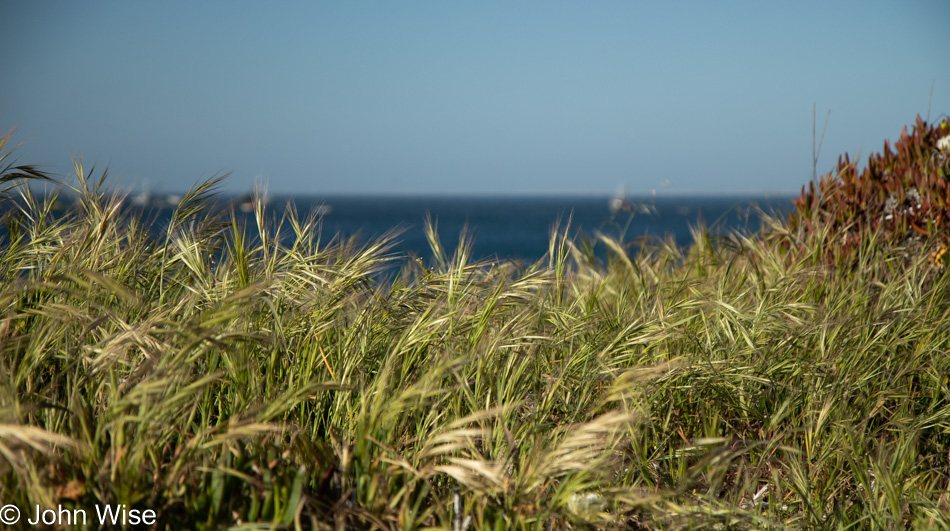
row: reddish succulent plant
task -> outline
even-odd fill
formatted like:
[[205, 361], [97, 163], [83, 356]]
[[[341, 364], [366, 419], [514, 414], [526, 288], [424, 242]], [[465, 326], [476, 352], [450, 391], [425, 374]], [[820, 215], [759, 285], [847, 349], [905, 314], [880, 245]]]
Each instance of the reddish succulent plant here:
[[950, 235], [950, 151], [945, 148], [950, 131], [950, 121], [946, 119], [936, 125], [927, 124], [919, 115], [911, 133], [905, 127], [893, 148], [885, 140], [883, 150], [870, 156], [866, 167], [859, 174], [856, 162], [852, 162], [847, 154], [840, 157], [835, 170], [802, 188], [801, 195], [794, 200], [795, 210], [790, 219], [791, 229], [802, 228], [809, 234], [821, 227], [828, 229], [828, 244], [844, 246], [843, 252], [855, 247], [867, 231], [882, 231], [883, 242], [900, 244], [930, 236], [946, 238]]

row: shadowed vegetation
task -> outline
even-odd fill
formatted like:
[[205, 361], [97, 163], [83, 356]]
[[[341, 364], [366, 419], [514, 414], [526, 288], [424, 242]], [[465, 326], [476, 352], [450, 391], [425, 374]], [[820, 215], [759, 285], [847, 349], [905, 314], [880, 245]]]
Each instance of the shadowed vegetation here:
[[[472, 261], [467, 240], [448, 253], [430, 224], [431, 261], [408, 259], [393, 253], [394, 234], [367, 243], [320, 236], [320, 219], [289, 214], [274, 221], [261, 203], [252, 219], [223, 212], [209, 202], [219, 179], [200, 184], [185, 197], [168, 226], [152, 227], [77, 165], [74, 206], [54, 216], [54, 195], [37, 196], [25, 184], [5, 191], [7, 237], [0, 247], [0, 500], [20, 506], [87, 508], [106, 502], [155, 511], [166, 528], [457, 529], [644, 528], [889, 528], [950, 526], [950, 354], [950, 277], [927, 253], [943, 242], [935, 230], [907, 245], [872, 226], [860, 231], [822, 214], [815, 198], [801, 200], [797, 221], [771, 220], [759, 235], [715, 238], [699, 227], [688, 250], [664, 240], [637, 246], [603, 237], [610, 259], [605, 263], [565, 236], [567, 227], [553, 231], [547, 258], [533, 265]], [[847, 230], [847, 246], [828, 245]]]

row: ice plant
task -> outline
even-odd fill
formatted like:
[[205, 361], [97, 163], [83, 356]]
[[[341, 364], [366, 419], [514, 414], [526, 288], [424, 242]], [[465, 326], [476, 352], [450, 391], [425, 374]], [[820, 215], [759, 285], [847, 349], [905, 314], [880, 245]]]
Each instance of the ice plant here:
[[795, 201], [796, 209], [790, 220], [790, 227], [812, 233], [825, 231], [826, 241], [838, 243], [829, 247], [828, 259], [845, 256], [855, 249], [865, 233], [879, 233], [885, 243], [900, 245], [919, 245], [925, 240], [942, 234], [950, 220], [950, 188], [947, 178], [950, 173], [946, 152], [950, 147], [950, 137], [944, 134], [949, 127], [946, 120], [935, 126], [918, 117], [911, 133], [905, 127], [899, 139], [893, 146], [886, 140], [881, 152], [870, 155], [866, 168], [859, 172], [857, 164], [846, 154], [839, 159], [836, 169], [803, 188], [801, 194]]

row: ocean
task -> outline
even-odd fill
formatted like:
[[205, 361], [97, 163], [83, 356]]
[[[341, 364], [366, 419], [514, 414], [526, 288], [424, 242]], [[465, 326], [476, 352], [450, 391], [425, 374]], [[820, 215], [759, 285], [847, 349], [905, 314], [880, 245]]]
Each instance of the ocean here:
[[[403, 228], [396, 251], [426, 258], [430, 253], [423, 225], [428, 215], [436, 224], [443, 247], [450, 256], [457, 246], [462, 229], [467, 228], [473, 239], [472, 254], [473, 259], [508, 259], [530, 262], [540, 259], [547, 251], [551, 232], [557, 226], [564, 228], [570, 218], [570, 234], [592, 236], [597, 232], [631, 241], [641, 237], [664, 237], [670, 234], [678, 244], [686, 246], [692, 243], [691, 227], [695, 227], [701, 220], [717, 234], [733, 232], [753, 233], [761, 227], [760, 210], [771, 214], [786, 215], [792, 211], [791, 197], [674, 197], [628, 199], [620, 210], [612, 211], [610, 198], [579, 198], [561, 197], [541, 198], [361, 197], [296, 198], [291, 201], [301, 214], [315, 208], [323, 209], [322, 232], [324, 238], [337, 234], [348, 236], [356, 235], [364, 240], [377, 237], [396, 227]], [[288, 199], [275, 198], [272, 205], [275, 216], [288, 204]]]
[[[590, 237], [600, 233], [629, 243], [642, 238], [663, 238], [671, 235], [680, 246], [689, 246], [693, 239], [690, 229], [702, 221], [717, 235], [736, 231], [749, 234], [761, 229], [761, 211], [774, 215], [787, 216], [792, 210], [791, 198], [770, 196], [631, 198], [618, 210], [611, 209], [611, 199], [606, 197], [551, 197], [541, 198], [519, 197], [298, 197], [273, 197], [266, 210], [268, 222], [274, 224], [283, 216], [288, 205], [292, 205], [302, 218], [312, 210], [321, 212], [321, 240], [326, 243], [336, 235], [368, 242], [395, 229], [401, 229], [394, 251], [404, 255], [429, 259], [432, 255], [423, 229], [428, 216], [436, 223], [443, 248], [450, 257], [458, 245], [460, 235], [465, 228], [472, 239], [471, 258], [475, 260], [511, 260], [532, 264], [547, 253], [552, 231], [557, 227], [562, 230], [570, 223], [570, 236]], [[131, 198], [127, 203], [129, 215], [142, 216], [157, 236], [163, 234], [174, 210], [163, 202], [136, 206]], [[250, 226], [254, 225], [253, 214], [239, 210], [240, 199], [217, 196], [213, 203], [234, 209], [239, 219]], [[0, 246], [8, 244], [8, 237], [5, 227], [0, 224]], [[10, 202], [0, 202], [0, 211], [8, 211], [14, 207]], [[67, 212], [71, 201], [67, 199], [59, 214]], [[607, 255], [601, 244], [597, 255], [602, 258]], [[289, 237], [291, 230], [286, 224], [282, 237]]]

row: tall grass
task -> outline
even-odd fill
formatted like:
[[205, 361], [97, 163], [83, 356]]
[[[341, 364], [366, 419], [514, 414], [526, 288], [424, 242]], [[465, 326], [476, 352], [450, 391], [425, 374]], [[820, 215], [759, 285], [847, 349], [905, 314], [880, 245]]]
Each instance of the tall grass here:
[[394, 253], [396, 233], [368, 242], [323, 237], [319, 219], [289, 212], [278, 221], [260, 204], [252, 222], [211, 206], [217, 179], [199, 185], [184, 198], [168, 227], [152, 227], [77, 165], [77, 201], [68, 213], [53, 215], [52, 197], [34, 195], [26, 185], [7, 190], [7, 239], [0, 248], [0, 500], [22, 507], [85, 507], [108, 503], [155, 510], [166, 528], [527, 528], [866, 528], [949, 527], [950, 311], [948, 276], [924, 258], [866, 236], [857, 252], [830, 260], [825, 234], [795, 230], [774, 219], [760, 236], [715, 240], [701, 227], [687, 250], [665, 240], [635, 247], [603, 237], [610, 259], [600, 262], [561, 227], [552, 233], [549, 256], [530, 266], [474, 260], [466, 237], [454, 251], [443, 249], [433, 222], [428, 230], [433, 260], [410, 260]]

